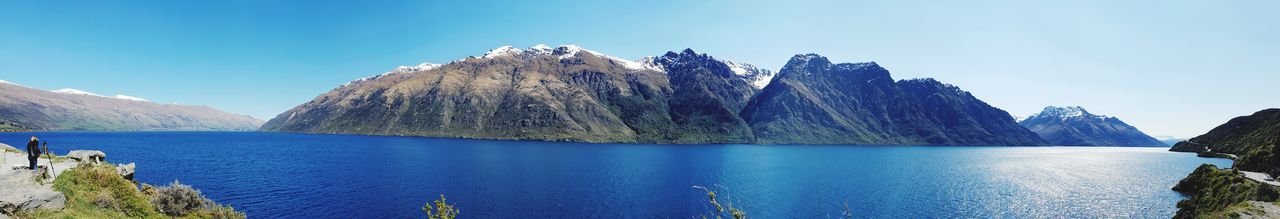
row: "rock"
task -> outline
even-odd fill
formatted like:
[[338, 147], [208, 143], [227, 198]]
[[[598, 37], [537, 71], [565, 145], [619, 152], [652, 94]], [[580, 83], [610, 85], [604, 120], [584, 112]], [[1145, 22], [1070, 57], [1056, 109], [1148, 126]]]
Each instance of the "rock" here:
[[135, 167], [135, 163], [131, 163], [127, 164], [117, 165], [116, 168], [117, 173], [121, 175], [124, 179], [132, 181], [134, 179]]
[[52, 192], [37, 192], [33, 193], [22, 193], [0, 194], [0, 213], [11, 215], [19, 211], [27, 211], [37, 209], [44, 209], [59, 210], [65, 208], [66, 197], [62, 193]]
[[0, 178], [0, 184], [6, 185], [0, 188], [0, 215], [11, 215], [19, 211], [24, 211], [36, 209], [42, 209], [59, 210], [65, 207], [66, 201], [65, 195], [52, 189], [50, 184], [38, 184], [33, 181], [33, 173], [24, 171], [7, 174]]
[[94, 150], [72, 150], [67, 155], [68, 158], [78, 161], [79, 163], [92, 164], [99, 164], [105, 161], [105, 155], [102, 151]]

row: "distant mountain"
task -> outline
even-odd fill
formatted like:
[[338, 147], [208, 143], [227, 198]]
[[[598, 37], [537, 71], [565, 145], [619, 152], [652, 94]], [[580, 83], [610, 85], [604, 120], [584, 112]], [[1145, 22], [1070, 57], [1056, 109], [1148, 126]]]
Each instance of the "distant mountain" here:
[[263, 122], [248, 116], [231, 114], [207, 107], [197, 106], [153, 103], [141, 98], [122, 95], [105, 96], [74, 89], [63, 89], [48, 91], [31, 88], [5, 81], [0, 81], [0, 131], [47, 131], [70, 130], [105, 131], [183, 130], [213, 130], [244, 131], [255, 130]]
[[[779, 107], [779, 102], [798, 97], [816, 104], [840, 103], [844, 106], [855, 106], [864, 99], [854, 98], [849, 87], [860, 87], [841, 79], [846, 70], [806, 72], [799, 67], [777, 74], [748, 64], [719, 59], [687, 49], [633, 62], [570, 45], [555, 47], [539, 45], [523, 50], [507, 46], [494, 49], [479, 57], [471, 57], [441, 65], [425, 63], [417, 66], [403, 66], [390, 72], [348, 83], [281, 114], [262, 126], [263, 131], [389, 135], [602, 142], [689, 143], [862, 144], [983, 145], [1045, 145], [1044, 141], [1016, 123], [1006, 112], [987, 105], [957, 88], [930, 80], [895, 82], [885, 74], [886, 88], [869, 89], [866, 95], [888, 105], [861, 105], [868, 109], [892, 105], [875, 113], [841, 115], [842, 121], [875, 120], [875, 127], [809, 126], [806, 122], [829, 122], [809, 116], [816, 112]], [[796, 119], [784, 124], [768, 118]], [[839, 137], [834, 140], [804, 137]], [[776, 85], [785, 77], [789, 85]], [[805, 105], [807, 110], [824, 108]], [[827, 74], [808, 78], [810, 73]], [[804, 95], [783, 96], [798, 92]]]
[[1152, 136], [1163, 143], [1167, 146], [1172, 146], [1179, 142], [1184, 141], [1189, 139], [1187, 138], [1182, 138], [1170, 136]]
[[757, 95], [741, 113], [754, 130], [759, 143], [853, 144], [932, 145], [1043, 145], [1048, 144], [1034, 133], [1018, 125], [1007, 112], [991, 106], [959, 88], [930, 79], [894, 81], [887, 70], [872, 62], [832, 64], [824, 57], [815, 54], [795, 55], [783, 68], [774, 80]]
[[1093, 114], [1079, 106], [1062, 107], [1048, 106], [1042, 112], [1029, 116], [1018, 123], [1036, 133], [1053, 145], [1068, 146], [1167, 146], [1166, 144], [1140, 131], [1136, 128], [1127, 124], [1115, 117]]

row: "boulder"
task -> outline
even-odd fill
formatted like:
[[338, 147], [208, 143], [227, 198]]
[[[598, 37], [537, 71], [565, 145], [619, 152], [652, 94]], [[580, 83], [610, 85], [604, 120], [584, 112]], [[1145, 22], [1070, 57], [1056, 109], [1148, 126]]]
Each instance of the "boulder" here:
[[131, 163], [127, 164], [117, 165], [116, 168], [117, 173], [123, 177], [125, 179], [130, 181], [134, 180], [135, 167], [135, 163]]
[[105, 159], [105, 155], [102, 151], [94, 150], [74, 150], [69, 152], [66, 156], [71, 159], [78, 161], [79, 163], [90, 164], [99, 164], [103, 163]]
[[35, 177], [34, 173], [27, 171], [20, 171], [7, 174], [0, 176], [0, 184], [5, 185], [0, 187], [0, 215], [12, 215], [16, 212], [38, 209], [60, 210], [64, 208], [66, 203], [66, 196], [59, 192], [54, 191], [51, 187], [51, 184], [40, 184], [31, 179]]
[[19, 211], [27, 211], [37, 209], [42, 209], [59, 210], [65, 207], [66, 198], [64, 194], [58, 192], [48, 191], [32, 191], [30, 192], [20, 192], [0, 194], [0, 214], [11, 215]]

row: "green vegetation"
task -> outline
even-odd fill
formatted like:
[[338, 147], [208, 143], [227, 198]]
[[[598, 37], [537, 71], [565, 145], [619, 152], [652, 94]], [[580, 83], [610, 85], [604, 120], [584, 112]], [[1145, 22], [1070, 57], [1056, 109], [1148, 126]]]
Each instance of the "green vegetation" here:
[[27, 128], [17, 124], [5, 121], [0, 121], [0, 132], [15, 132], [28, 131], [31, 130]]
[[1248, 201], [1257, 201], [1272, 202], [1280, 200], [1280, 192], [1277, 188], [1247, 179], [1236, 170], [1220, 169], [1210, 164], [1203, 164], [1187, 177], [1180, 181], [1172, 190], [1191, 196], [1190, 198], [1177, 203], [1179, 210], [1174, 218], [1218, 218], [1212, 215], [1222, 215], [1226, 212], [1234, 212], [1240, 209], [1240, 205]]
[[1233, 169], [1219, 169], [1215, 166], [1207, 164], [1201, 166], [1172, 189], [1191, 197], [1178, 203], [1179, 210], [1175, 218], [1230, 218], [1239, 217], [1243, 214], [1256, 215], [1261, 211], [1247, 201], [1275, 202], [1280, 199], [1280, 189], [1248, 179], [1238, 171], [1264, 172], [1274, 176], [1280, 176], [1280, 136], [1280, 109], [1265, 109], [1251, 115], [1234, 118], [1204, 134], [1176, 144], [1169, 151], [1196, 152], [1198, 157], [1235, 158]]
[[425, 204], [421, 209], [429, 219], [452, 219], [456, 218], [459, 213], [460, 215], [460, 210], [453, 205], [448, 203], [444, 195], [440, 195], [440, 198], [430, 203]]
[[1238, 156], [1234, 167], [1241, 170], [1271, 173], [1273, 175], [1280, 175], [1280, 156], [1272, 156], [1280, 153], [1280, 148], [1274, 147], [1280, 139], [1280, 109], [1265, 109], [1251, 115], [1234, 118], [1204, 134], [1176, 144], [1169, 150], [1185, 152], [1204, 152], [1218, 154], [1233, 154]]
[[1251, 215], [1266, 215], [1265, 211], [1257, 208], [1258, 207], [1247, 202], [1243, 202], [1236, 204], [1232, 205], [1223, 210], [1202, 215], [1197, 218], [1241, 218], [1244, 214]]
[[[141, 191], [134, 182], [125, 179], [118, 174], [112, 165], [90, 165], [86, 164], [64, 171], [54, 182], [54, 189], [65, 194], [67, 198], [66, 207], [61, 210], [38, 210], [18, 213], [18, 218], [221, 218], [245, 218], [244, 214], [212, 202], [189, 187], [176, 182], [167, 188], [156, 189], [145, 186]], [[170, 209], [183, 209], [181, 211], [174, 211]]]

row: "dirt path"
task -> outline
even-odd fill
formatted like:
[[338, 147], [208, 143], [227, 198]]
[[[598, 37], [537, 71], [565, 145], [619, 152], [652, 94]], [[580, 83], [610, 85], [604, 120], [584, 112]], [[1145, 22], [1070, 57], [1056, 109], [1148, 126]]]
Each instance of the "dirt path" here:
[[1238, 171], [1245, 175], [1247, 179], [1248, 178], [1255, 181], [1273, 186], [1280, 186], [1280, 182], [1278, 182], [1267, 174], [1258, 172], [1242, 171]]

